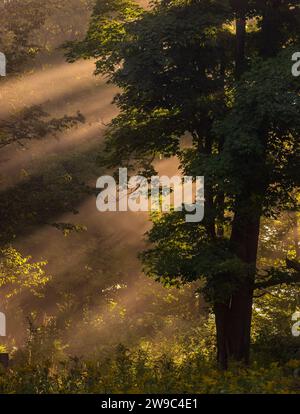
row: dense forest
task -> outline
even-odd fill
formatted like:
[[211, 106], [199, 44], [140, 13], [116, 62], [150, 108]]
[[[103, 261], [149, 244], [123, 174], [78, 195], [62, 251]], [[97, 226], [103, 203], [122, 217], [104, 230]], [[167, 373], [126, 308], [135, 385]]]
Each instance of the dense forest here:
[[[198, 393], [202, 394], [259, 393], [300, 394], [300, 173], [300, 65], [300, 2], [295, 0], [158, 0], [152, 2], [133, 0], [0, 0], [0, 51], [6, 59], [6, 76], [0, 76], [0, 325], [0, 394]], [[150, 180], [155, 175], [204, 177], [204, 219], [200, 222], [186, 222], [185, 211], [156, 212], [134, 211], [99, 212], [96, 206], [98, 177], [106, 175], [116, 176], [119, 167]]]

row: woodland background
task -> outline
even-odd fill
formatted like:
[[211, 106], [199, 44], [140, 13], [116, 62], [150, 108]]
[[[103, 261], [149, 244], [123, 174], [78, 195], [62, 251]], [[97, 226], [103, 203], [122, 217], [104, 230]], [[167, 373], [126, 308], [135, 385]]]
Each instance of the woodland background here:
[[[215, 322], [212, 306], [202, 293], [206, 281], [199, 277], [179, 287], [165, 281], [161, 283], [146, 275], [138, 255], [150, 246], [144, 234], [153, 227], [148, 215], [143, 213], [107, 213], [103, 215], [96, 211], [95, 182], [99, 176], [111, 170], [102, 160], [106, 127], [121, 110], [111, 103], [119, 88], [100, 74], [94, 76], [95, 61], [76, 59], [94, 54], [89, 49], [93, 26], [86, 42], [80, 43], [86, 36], [95, 0], [1, 0], [0, 5], [0, 51], [6, 54], [8, 63], [8, 77], [0, 79], [0, 218], [0, 311], [6, 313], [8, 336], [0, 339], [1, 352], [9, 352], [11, 359], [9, 369], [0, 368], [0, 393], [96, 393], [133, 392], [254, 393], [300, 393], [300, 338], [291, 336], [292, 316], [300, 307], [299, 288], [296, 283], [281, 284], [255, 292], [253, 308], [251, 362], [248, 367], [234, 360], [228, 370], [220, 370], [216, 360]], [[300, 256], [299, 239], [299, 211], [285, 206], [276, 217], [270, 215], [261, 219], [257, 269], [286, 268], [286, 258], [296, 263]], [[174, 175], [178, 170], [180, 162], [170, 149], [156, 158], [153, 164], [160, 174]], [[116, 14], [127, 2], [111, 0]], [[173, 1], [170, 6], [189, 6], [189, 2]], [[109, 2], [96, 1], [98, 8], [109, 7]], [[294, 162], [294, 175], [299, 178], [299, 163]], [[66, 62], [66, 41], [70, 60], [77, 60], [71, 63]]]

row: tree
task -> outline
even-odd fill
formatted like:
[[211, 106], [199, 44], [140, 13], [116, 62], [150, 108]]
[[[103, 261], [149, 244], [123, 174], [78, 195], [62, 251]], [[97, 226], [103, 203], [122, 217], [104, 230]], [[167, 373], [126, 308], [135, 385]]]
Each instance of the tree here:
[[[183, 216], [178, 212], [154, 217], [154, 226], [148, 235], [151, 246], [142, 256], [147, 273], [167, 285], [187, 283], [202, 278], [206, 281], [203, 292], [212, 305], [216, 316], [218, 361], [226, 369], [229, 359], [249, 362], [253, 294], [256, 288], [262, 287], [257, 268], [257, 256], [261, 217], [275, 217], [284, 210], [298, 211], [297, 189], [299, 184], [299, 82], [291, 76], [291, 57], [299, 42], [299, 23], [300, 13], [298, 1], [268, 1], [170, 0], [156, 1], [147, 12], [130, 0], [115, 0], [110, 3], [98, 0], [96, 4], [85, 41], [66, 45], [69, 62], [79, 58], [96, 58], [96, 73], [106, 75], [121, 91], [114, 99], [121, 112], [111, 123], [107, 132], [105, 161], [108, 166], [122, 166], [144, 170], [144, 174], [153, 172], [152, 162], [158, 154], [178, 157], [184, 175], [204, 175], [206, 179], [205, 197], [206, 219], [200, 224], [185, 223]], [[290, 265], [281, 269], [267, 269], [269, 285], [300, 282], [296, 268]], [[190, 148], [182, 149], [181, 140], [188, 133], [194, 142]]]
[[92, 6], [93, 0], [49, 0], [45, 1], [41, 0], [0, 0], [0, 51], [7, 56], [8, 69], [9, 73], [19, 71], [29, 59], [36, 56], [41, 51], [45, 52], [58, 47], [63, 40], [70, 39], [76, 39], [83, 34], [81, 31], [87, 24]]
[[35, 32], [43, 26], [47, 13], [40, 0], [28, 0], [22, 1], [18, 0], [2, 1], [0, 3], [0, 49], [7, 57], [9, 71], [14, 70], [18, 70], [21, 64], [30, 57], [35, 55], [38, 51], [38, 45], [33, 41], [32, 36]]

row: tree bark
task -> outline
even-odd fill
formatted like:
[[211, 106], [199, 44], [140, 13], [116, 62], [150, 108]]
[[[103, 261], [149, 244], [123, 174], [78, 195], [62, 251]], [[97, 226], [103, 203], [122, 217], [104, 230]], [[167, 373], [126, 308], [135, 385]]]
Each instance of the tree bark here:
[[[235, 214], [232, 226], [231, 243], [233, 253], [246, 266], [237, 287], [231, 297], [222, 303], [215, 304], [215, 310], [217, 334], [218, 360], [222, 368], [226, 369], [230, 359], [249, 364], [253, 295], [255, 287], [255, 277], [260, 225], [260, 218], [262, 214], [262, 202], [267, 185], [267, 177], [263, 178], [263, 171], [260, 179], [256, 178], [255, 182], [244, 182], [244, 193], [237, 198], [235, 209]], [[279, 0], [275, 0], [265, 4], [261, 32], [260, 54], [264, 59], [277, 54], [279, 47], [279, 40], [275, 30], [279, 15], [279, 7], [281, 3]], [[246, 66], [245, 50], [246, 30], [246, 15], [248, 2], [243, 0], [230, 0], [236, 15], [236, 50], [235, 65], [236, 71], [235, 75], [237, 80], [241, 78]], [[265, 156], [263, 156], [252, 170], [256, 170], [265, 164]], [[262, 125], [261, 139], [265, 147], [267, 133]], [[256, 173], [257, 178], [261, 175]]]
[[[249, 209], [252, 204], [251, 191], [241, 195], [236, 203], [235, 215], [232, 226], [231, 243], [233, 251], [237, 257], [245, 264], [245, 274], [241, 276], [241, 282], [230, 298], [223, 303], [215, 303], [215, 313], [217, 334], [218, 362], [223, 369], [227, 369], [229, 359], [231, 359], [249, 364], [251, 323], [254, 286], [260, 222], [260, 209], [255, 206]], [[245, 2], [235, 1], [233, 3], [236, 13], [236, 79], [240, 78], [245, 69], [245, 50], [246, 28], [246, 19]]]
[[[245, 270], [241, 277], [241, 282], [229, 300], [224, 303], [217, 303], [215, 306], [215, 311], [217, 334], [218, 362], [223, 369], [227, 369], [229, 360], [234, 360], [248, 364], [250, 355], [250, 342], [253, 298], [258, 245], [260, 224], [260, 212], [256, 206], [252, 206], [253, 210], [250, 216], [243, 206], [238, 206], [232, 228], [231, 242], [233, 251], [245, 266]], [[250, 202], [249, 198], [245, 198], [242, 204]]]

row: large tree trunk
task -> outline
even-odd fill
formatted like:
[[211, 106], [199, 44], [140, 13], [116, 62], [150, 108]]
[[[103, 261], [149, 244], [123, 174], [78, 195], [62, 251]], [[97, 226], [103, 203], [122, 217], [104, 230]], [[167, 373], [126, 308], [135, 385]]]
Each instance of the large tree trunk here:
[[251, 328], [253, 291], [250, 286], [244, 286], [237, 291], [232, 297], [228, 303], [219, 303], [215, 305], [215, 311], [217, 334], [217, 348], [218, 350], [217, 357], [219, 365], [222, 369], [227, 369], [229, 361], [237, 361], [245, 364], [249, 364], [250, 348], [250, 338]]
[[[259, 234], [260, 217], [261, 211], [257, 206], [250, 207], [252, 203], [251, 191], [242, 195], [237, 199], [235, 215], [232, 227], [231, 242], [233, 251], [236, 255], [246, 266], [245, 274], [241, 276], [241, 282], [237, 289], [227, 301], [215, 304], [215, 311], [217, 335], [218, 361], [221, 367], [226, 369], [230, 359], [243, 362], [247, 364], [249, 363], [253, 294]], [[240, 78], [245, 69], [245, 50], [246, 28], [246, 2], [239, 0], [232, 0], [232, 5], [235, 9], [236, 15], [236, 79]]]
[[[215, 310], [217, 333], [218, 359], [221, 366], [226, 369], [230, 359], [243, 362], [249, 364], [251, 328], [253, 298], [260, 225], [260, 219], [262, 212], [262, 202], [267, 185], [263, 178], [263, 172], [260, 174], [256, 173], [256, 180], [244, 184], [245, 192], [237, 200], [234, 220], [232, 226], [231, 243], [233, 252], [247, 267], [242, 276], [239, 285], [230, 298], [222, 303], [215, 303]], [[261, 38], [260, 53], [263, 58], [267, 58], [276, 54], [279, 47], [279, 41], [274, 31], [278, 17], [278, 8], [281, 2], [277, 0], [266, 4], [263, 15]], [[248, 1], [242, 0], [231, 0], [232, 6], [236, 14], [236, 80], [240, 79], [245, 69], [246, 12]], [[253, 166], [253, 171], [260, 170], [260, 166], [264, 166], [266, 156], [262, 156], [261, 160], [257, 160], [257, 164]], [[265, 146], [267, 134], [262, 127], [261, 136], [262, 142]]]
[[[236, 255], [245, 265], [245, 271], [241, 278], [241, 282], [237, 289], [227, 301], [215, 304], [215, 310], [217, 334], [218, 362], [223, 369], [227, 369], [228, 361], [233, 360], [249, 364], [251, 326], [254, 284], [259, 236], [260, 220], [260, 213], [255, 206], [250, 216], [246, 213], [248, 212], [242, 208], [242, 214], [237, 210], [233, 224], [231, 240], [233, 250]], [[244, 200], [245, 204], [248, 201]]]

